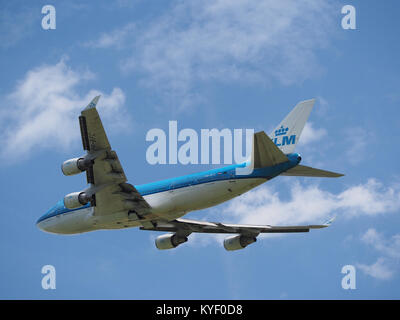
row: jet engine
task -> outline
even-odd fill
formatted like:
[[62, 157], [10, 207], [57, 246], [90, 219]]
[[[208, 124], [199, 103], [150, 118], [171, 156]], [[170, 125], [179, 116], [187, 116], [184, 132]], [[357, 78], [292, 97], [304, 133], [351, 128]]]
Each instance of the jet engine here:
[[64, 197], [64, 206], [69, 209], [72, 209], [80, 207], [87, 204], [88, 202], [92, 200], [92, 197], [88, 196], [85, 192], [74, 192], [69, 194]]
[[155, 241], [155, 244], [158, 249], [161, 250], [176, 248], [179, 245], [187, 241], [188, 239], [187, 237], [183, 236], [179, 236], [175, 233], [173, 234], [165, 234], [157, 237]]
[[81, 158], [76, 158], [70, 159], [64, 162], [61, 167], [62, 169], [63, 174], [67, 176], [74, 175], [82, 172], [88, 169], [93, 163], [93, 161], [80, 157]]
[[246, 247], [250, 244], [256, 242], [256, 237], [247, 236], [241, 235], [235, 235], [237, 236], [232, 236], [224, 239], [224, 248], [229, 251], [244, 249]]

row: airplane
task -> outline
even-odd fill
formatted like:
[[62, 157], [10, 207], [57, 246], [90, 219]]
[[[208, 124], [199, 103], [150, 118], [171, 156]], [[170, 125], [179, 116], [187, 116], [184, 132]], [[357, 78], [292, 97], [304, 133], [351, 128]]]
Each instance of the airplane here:
[[[314, 99], [299, 102], [269, 136], [263, 131], [253, 134], [252, 154], [246, 162], [156, 182], [134, 186], [128, 182], [116, 152], [111, 147], [96, 107], [100, 96], [96, 96], [81, 113], [79, 120], [83, 149], [87, 152], [83, 156], [65, 161], [62, 165], [62, 173], [67, 176], [86, 172], [88, 187], [82, 191], [70, 193], [38, 219], [37, 226], [43, 231], [56, 234], [76, 234], [99, 230], [106, 230], [138, 227], [142, 230], [167, 232], [155, 238], [155, 246], [161, 250], [175, 248], [188, 240], [190, 233], [217, 233], [232, 234], [223, 240], [224, 248], [229, 251], [240, 250], [255, 242], [260, 233], [281, 233], [308, 232], [312, 229], [319, 229], [327, 227], [332, 223], [333, 218], [320, 225], [280, 226], [236, 224], [202, 221], [180, 218], [189, 212], [214, 206], [234, 198], [278, 176], [333, 177], [339, 177], [344, 175], [301, 165], [301, 155], [293, 152], [316, 100]], [[239, 173], [237, 169], [248, 170], [247, 174]]]

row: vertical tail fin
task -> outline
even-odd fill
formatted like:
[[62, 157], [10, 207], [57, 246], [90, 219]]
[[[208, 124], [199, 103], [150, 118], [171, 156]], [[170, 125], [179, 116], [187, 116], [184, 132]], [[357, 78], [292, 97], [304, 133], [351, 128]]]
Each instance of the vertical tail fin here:
[[273, 141], [281, 150], [285, 154], [293, 153], [296, 145], [299, 140], [302, 131], [313, 107], [316, 99], [310, 99], [298, 103], [295, 107], [275, 129], [270, 135], [270, 136]]

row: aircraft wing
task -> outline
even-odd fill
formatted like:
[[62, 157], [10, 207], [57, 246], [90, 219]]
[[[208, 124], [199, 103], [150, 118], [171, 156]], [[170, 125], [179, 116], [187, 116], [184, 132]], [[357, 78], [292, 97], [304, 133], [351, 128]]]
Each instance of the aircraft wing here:
[[318, 229], [327, 227], [332, 223], [333, 219], [328, 220], [327, 222], [321, 225], [284, 226], [258, 225], [236, 224], [230, 224], [184, 219], [178, 219], [168, 222], [156, 222], [153, 227], [148, 228], [146, 227], [140, 227], [141, 230], [159, 231], [176, 232], [182, 235], [188, 235], [192, 233], [221, 233], [251, 235], [257, 235], [260, 233], [284, 233], [305, 232], [309, 232], [310, 229]]
[[83, 148], [88, 153], [87, 157], [92, 160], [93, 165], [86, 170], [87, 182], [92, 186], [88, 189], [95, 195], [92, 203], [95, 207], [95, 215], [105, 215], [114, 213], [120, 211], [127, 211], [132, 210], [143, 216], [151, 207], [138, 192], [134, 186], [128, 183], [122, 166], [115, 151], [112, 150], [98, 113], [96, 109], [96, 104], [101, 96], [96, 96], [90, 103], [81, 113], [79, 119]]

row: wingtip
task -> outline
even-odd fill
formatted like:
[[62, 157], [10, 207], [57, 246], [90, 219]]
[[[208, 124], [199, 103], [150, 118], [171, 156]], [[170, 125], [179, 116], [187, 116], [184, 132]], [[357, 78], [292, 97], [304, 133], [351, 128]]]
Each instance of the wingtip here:
[[328, 227], [335, 221], [336, 217], [333, 217], [331, 218], [324, 223], [323, 226]]
[[93, 109], [91, 108], [96, 108], [96, 106], [101, 96], [102, 95], [97, 95], [99, 96], [94, 97], [92, 100], [84, 110]]

